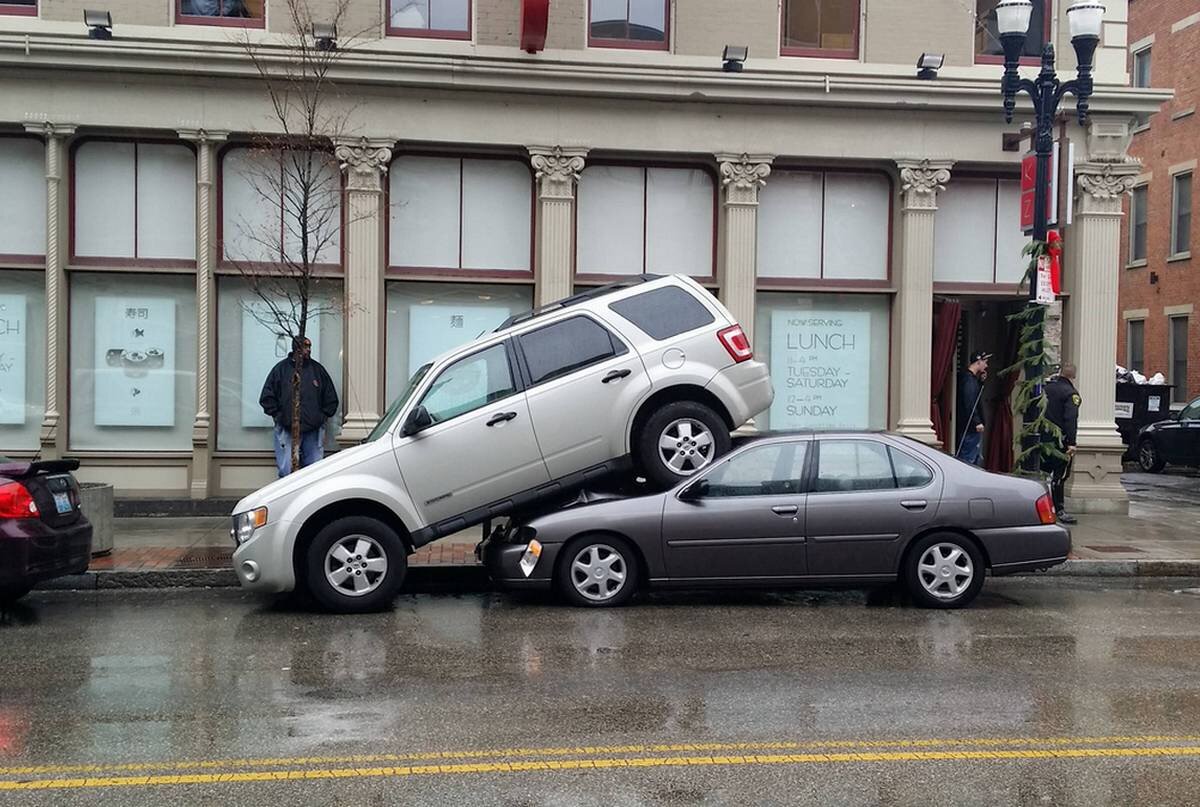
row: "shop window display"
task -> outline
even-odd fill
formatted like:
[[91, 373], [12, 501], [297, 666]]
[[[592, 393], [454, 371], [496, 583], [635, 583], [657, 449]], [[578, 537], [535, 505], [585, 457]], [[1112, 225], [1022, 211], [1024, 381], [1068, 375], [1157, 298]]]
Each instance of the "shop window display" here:
[[2, 271], [0, 275], [0, 453], [36, 450], [39, 446], [39, 436], [45, 401], [46, 336], [44, 275], [40, 272]]

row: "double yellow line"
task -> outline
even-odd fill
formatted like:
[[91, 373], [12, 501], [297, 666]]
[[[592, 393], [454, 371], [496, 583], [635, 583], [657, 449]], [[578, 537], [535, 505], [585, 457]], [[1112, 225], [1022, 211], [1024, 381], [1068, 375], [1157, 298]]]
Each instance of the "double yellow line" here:
[[[0, 768], [0, 792], [75, 789], [392, 777], [396, 778], [557, 771], [669, 768], [693, 766], [749, 766], [953, 761], [1118, 758], [1200, 758], [1200, 736], [1140, 735], [1093, 737], [924, 739], [904, 740], [841, 740], [798, 742], [728, 743], [701, 743], [504, 749], [418, 753], [151, 762], [104, 765], [52, 765]], [[429, 764], [378, 765], [377, 762], [425, 762]], [[155, 770], [175, 773], [134, 773]]]

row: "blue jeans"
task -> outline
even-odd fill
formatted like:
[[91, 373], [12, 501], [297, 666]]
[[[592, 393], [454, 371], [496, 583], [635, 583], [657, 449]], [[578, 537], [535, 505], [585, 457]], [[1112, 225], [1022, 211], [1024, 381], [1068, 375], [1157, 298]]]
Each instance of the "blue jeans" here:
[[963, 438], [958, 450], [957, 457], [966, 462], [973, 465], [980, 465], [981, 456], [982, 432], [970, 430]]
[[[274, 428], [274, 449], [278, 473], [281, 478], [291, 473], [292, 445], [292, 437], [291, 430], [276, 424]], [[301, 434], [300, 455], [300, 464], [302, 468], [310, 465], [322, 459], [324, 455], [323, 439], [325, 430], [321, 428]]]

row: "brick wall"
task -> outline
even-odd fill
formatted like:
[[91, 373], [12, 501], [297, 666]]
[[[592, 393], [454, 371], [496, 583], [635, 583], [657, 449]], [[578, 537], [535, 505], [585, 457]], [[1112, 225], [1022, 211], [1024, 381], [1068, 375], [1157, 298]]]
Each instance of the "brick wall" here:
[[[1200, 224], [1195, 213], [1200, 171], [1193, 171], [1191, 244], [1197, 258], [1170, 259], [1173, 179], [1171, 169], [1200, 159], [1200, 117], [1187, 113], [1200, 105], [1200, 74], [1194, 65], [1200, 50], [1200, 5], [1194, 0], [1129, 0], [1129, 39], [1131, 51], [1152, 37], [1150, 86], [1175, 89], [1176, 96], [1149, 119], [1148, 128], [1135, 134], [1130, 152], [1143, 163], [1143, 179], [1147, 179], [1147, 257], [1144, 265], [1129, 265], [1129, 217], [1122, 222], [1122, 275], [1120, 285], [1119, 316], [1128, 311], [1146, 309], [1144, 345], [1146, 368], [1137, 368], [1148, 375], [1160, 370], [1170, 378], [1169, 353], [1170, 321], [1165, 310], [1195, 304], [1189, 319], [1188, 395], [1200, 395]], [[1125, 317], [1121, 319], [1118, 337], [1118, 358], [1123, 364], [1127, 354]], [[1130, 205], [1128, 198], [1124, 207], [1128, 215]]]

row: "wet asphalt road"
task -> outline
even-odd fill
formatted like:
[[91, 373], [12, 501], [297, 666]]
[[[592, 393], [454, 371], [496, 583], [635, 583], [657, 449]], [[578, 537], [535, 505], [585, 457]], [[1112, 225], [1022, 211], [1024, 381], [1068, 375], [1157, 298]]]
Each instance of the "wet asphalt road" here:
[[505, 596], [425, 596], [402, 599], [389, 614], [335, 618], [296, 610], [236, 591], [38, 593], [0, 616], [0, 804], [243, 805], [499, 804], [540, 805], [1128, 805], [1200, 803], [1200, 595], [1176, 592], [1199, 582], [1057, 579], [990, 581], [975, 608], [943, 614], [906, 607], [891, 594], [837, 593], [661, 596], [615, 611], [587, 611]]

